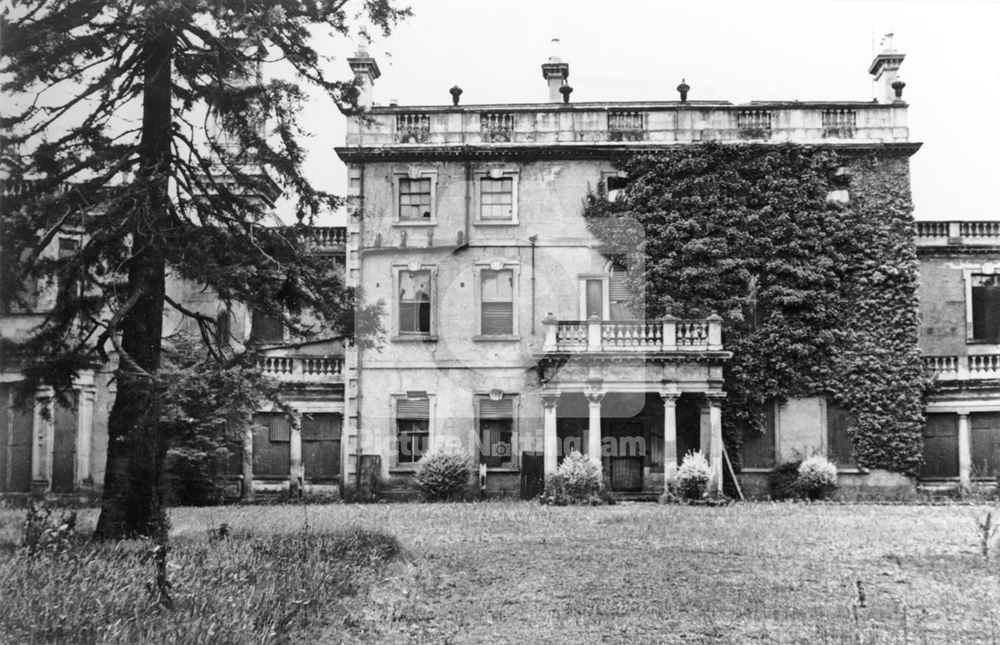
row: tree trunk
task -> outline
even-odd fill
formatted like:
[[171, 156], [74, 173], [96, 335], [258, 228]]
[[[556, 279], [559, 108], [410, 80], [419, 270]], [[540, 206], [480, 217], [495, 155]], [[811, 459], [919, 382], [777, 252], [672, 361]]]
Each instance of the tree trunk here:
[[95, 532], [96, 537], [107, 539], [155, 535], [163, 526], [161, 476], [168, 441], [160, 432], [160, 388], [155, 379], [160, 362], [165, 285], [164, 233], [169, 220], [168, 182], [171, 170], [172, 98], [171, 65], [176, 36], [168, 20], [150, 24], [144, 43], [143, 125], [139, 148], [140, 166], [132, 189], [134, 193], [131, 217], [132, 252], [128, 268], [128, 288], [123, 303], [139, 294], [134, 306], [123, 316], [120, 325], [122, 350], [128, 357], [120, 356], [116, 374], [117, 394], [110, 414], [108, 451], [101, 512]]

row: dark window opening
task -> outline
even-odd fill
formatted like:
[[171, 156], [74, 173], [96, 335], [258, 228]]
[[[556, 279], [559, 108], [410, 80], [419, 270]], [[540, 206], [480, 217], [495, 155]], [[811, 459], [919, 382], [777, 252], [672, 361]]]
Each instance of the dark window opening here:
[[284, 341], [284, 328], [281, 318], [262, 311], [254, 310], [252, 314], [251, 333], [250, 338], [252, 341], [264, 343], [279, 343]]
[[396, 420], [398, 443], [398, 464], [410, 464], [418, 462], [429, 446], [429, 399], [423, 398], [419, 399], [398, 399], [396, 410]]
[[305, 478], [312, 481], [333, 479], [340, 475], [341, 438], [341, 415], [333, 413], [302, 414], [301, 423], [303, 467]]
[[479, 408], [479, 431], [480, 451], [479, 463], [484, 464], [489, 468], [509, 467], [513, 465], [513, 398], [506, 397], [499, 400], [495, 400], [488, 398], [481, 398]]
[[972, 340], [979, 341], [1000, 343], [1000, 274], [981, 275], [972, 275]]
[[400, 273], [399, 286], [399, 308], [400, 314], [399, 327], [400, 333], [410, 333], [429, 334], [431, 330], [431, 300], [430, 271], [404, 271]]

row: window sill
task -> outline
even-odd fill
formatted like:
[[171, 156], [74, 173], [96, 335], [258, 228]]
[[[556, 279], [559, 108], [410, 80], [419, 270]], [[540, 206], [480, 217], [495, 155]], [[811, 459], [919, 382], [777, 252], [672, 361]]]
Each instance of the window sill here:
[[503, 467], [487, 468], [487, 475], [492, 474], [516, 474], [520, 472], [520, 467], [507, 466], [509, 467]]
[[509, 335], [477, 335], [472, 337], [472, 342], [516, 342], [521, 340], [521, 336], [511, 334]]
[[424, 220], [417, 220], [409, 221], [403, 220], [394, 222], [390, 225], [393, 227], [432, 227], [437, 225], [436, 221], [432, 220], [428, 221]]
[[436, 335], [398, 335], [390, 338], [391, 342], [402, 343], [432, 343], [437, 342], [438, 339]]
[[474, 226], [495, 227], [515, 227], [519, 225], [519, 221], [494, 221], [480, 220], [472, 222]]
[[993, 340], [985, 340], [971, 339], [967, 339], [967, 345], [988, 346], [1000, 347], [1000, 342]]
[[411, 465], [401, 465], [393, 466], [389, 468], [389, 474], [415, 474], [417, 470], [417, 464]]

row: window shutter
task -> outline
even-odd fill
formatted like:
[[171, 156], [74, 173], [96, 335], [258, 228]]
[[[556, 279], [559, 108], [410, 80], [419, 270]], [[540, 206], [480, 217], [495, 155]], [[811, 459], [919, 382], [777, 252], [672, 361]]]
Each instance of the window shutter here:
[[483, 335], [513, 334], [513, 308], [512, 303], [483, 302], [482, 307], [482, 315], [481, 326]]
[[340, 415], [332, 413], [317, 413], [302, 416], [301, 427], [303, 441], [318, 440], [338, 440], [340, 437]]
[[479, 413], [480, 419], [513, 419], [513, 399], [509, 398], [505, 398], [497, 401], [483, 397], [480, 401], [480, 408]]
[[429, 399], [399, 399], [397, 402], [396, 415], [397, 419], [429, 419]]
[[586, 312], [587, 318], [594, 315], [603, 318], [603, 305], [602, 280], [586, 280]]

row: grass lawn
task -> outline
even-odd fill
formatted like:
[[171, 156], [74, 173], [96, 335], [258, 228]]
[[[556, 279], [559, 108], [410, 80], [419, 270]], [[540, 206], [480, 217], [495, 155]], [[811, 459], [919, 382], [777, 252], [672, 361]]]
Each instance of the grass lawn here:
[[[370, 569], [348, 593], [336, 585], [315, 585], [315, 570], [323, 561], [313, 555], [305, 565], [284, 562], [283, 593], [295, 595], [297, 576], [314, 599], [319, 615], [285, 633], [302, 636], [297, 642], [454, 643], [1000, 643], [1000, 555], [984, 562], [974, 521], [986, 514], [987, 506], [853, 506], [785, 504], [744, 504], [718, 508], [632, 504], [591, 508], [552, 508], [524, 502], [473, 504], [270, 506], [197, 509], [183, 508], [172, 511], [175, 593], [181, 597], [192, 584], [210, 596], [212, 586], [247, 585], [225, 577], [255, 575], [254, 567], [275, 569], [266, 556], [245, 560], [242, 571], [221, 571], [206, 533], [226, 521], [235, 534], [222, 549], [238, 550], [255, 539], [294, 540], [307, 522], [311, 535], [359, 528], [384, 532], [400, 540], [402, 555]], [[16, 539], [21, 512], [0, 511], [0, 544]], [[0, 553], [0, 574], [21, 571], [9, 549]], [[41, 592], [24, 601], [42, 612], [53, 600]], [[58, 569], [35, 567], [37, 575], [58, 575]], [[51, 594], [53, 581], [38, 579], [38, 587]], [[60, 587], [68, 595], [80, 581], [71, 579]], [[97, 518], [90, 510], [81, 517], [84, 528]], [[229, 642], [246, 642], [246, 632], [235, 633]], [[211, 586], [197, 581], [207, 575], [215, 576]], [[19, 592], [31, 596], [31, 585]]]

